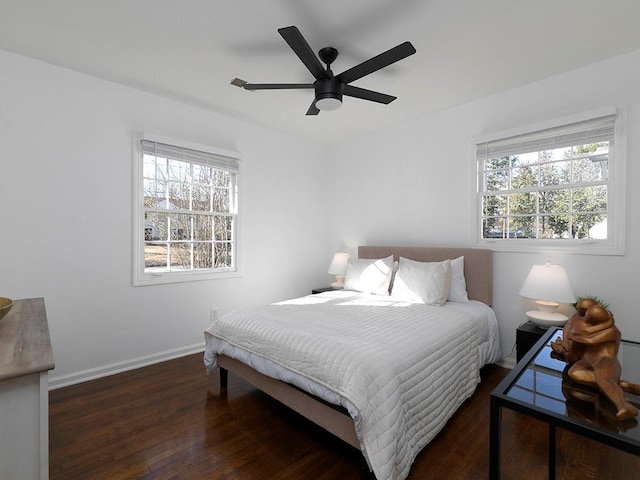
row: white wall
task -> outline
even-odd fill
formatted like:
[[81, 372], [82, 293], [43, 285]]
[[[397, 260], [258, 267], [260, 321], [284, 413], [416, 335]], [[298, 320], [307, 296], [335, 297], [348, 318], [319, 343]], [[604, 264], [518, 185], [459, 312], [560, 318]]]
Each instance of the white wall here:
[[580, 69], [407, 123], [385, 131], [346, 142], [332, 149], [327, 156], [328, 166], [340, 174], [332, 176], [330, 197], [338, 198], [330, 207], [331, 230], [333, 234], [328, 243], [329, 251], [344, 250], [355, 255], [357, 245], [366, 244], [439, 245], [471, 246], [470, 228], [473, 204], [471, 179], [475, 166], [471, 147], [472, 137], [612, 105], [623, 105], [627, 111], [627, 175], [626, 256], [561, 255], [498, 253], [494, 254], [494, 307], [500, 322], [503, 350], [507, 355], [514, 348], [516, 327], [525, 321], [524, 312], [533, 306], [518, 296], [518, 291], [531, 265], [549, 260], [566, 266], [576, 294], [594, 294], [609, 301], [619, 327], [626, 338], [640, 340], [640, 317], [635, 307], [640, 266], [638, 239], [640, 235], [639, 213], [640, 193], [634, 185], [640, 178], [640, 87], [640, 50], [633, 53]]
[[[640, 233], [639, 196], [633, 180], [640, 180], [640, 135], [640, 51], [516, 89], [337, 145], [329, 151], [300, 139], [0, 50], [0, 295], [14, 298], [45, 297], [56, 363], [52, 378], [55, 386], [201, 348], [211, 306], [218, 306], [221, 314], [231, 309], [304, 294], [330, 280], [325, 271], [333, 253], [341, 249], [354, 253], [358, 244], [469, 245], [472, 200], [470, 180], [474, 165], [470, 146], [474, 136], [615, 104], [626, 106], [628, 134], [626, 257], [497, 253], [494, 257], [494, 306], [499, 318], [504, 352], [511, 352], [516, 330], [530, 304], [516, 294], [531, 265], [548, 260], [566, 265], [576, 293], [596, 294], [608, 300], [625, 337], [640, 341], [640, 323], [634, 308], [640, 257], [636, 239]], [[132, 133], [143, 131], [242, 152], [242, 274], [241, 278], [135, 288], [131, 286], [132, 226]]]
[[[321, 199], [325, 171], [323, 150], [314, 144], [172, 101], [0, 50], [0, 209], [2, 219], [0, 234], [0, 296], [15, 298], [45, 297], [56, 365], [51, 384], [58, 385], [202, 348], [203, 330], [209, 324], [209, 307], [218, 306], [221, 314], [234, 308], [302, 295], [330, 280], [325, 271], [331, 258], [326, 245], [326, 210]], [[132, 134], [146, 132], [236, 151], [242, 154], [241, 229], [241, 254], [242, 274], [240, 278], [132, 288]]]

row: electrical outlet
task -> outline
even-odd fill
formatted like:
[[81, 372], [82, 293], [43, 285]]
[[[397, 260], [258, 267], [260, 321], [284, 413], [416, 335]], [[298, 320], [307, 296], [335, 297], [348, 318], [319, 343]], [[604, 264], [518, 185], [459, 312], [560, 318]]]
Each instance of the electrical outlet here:
[[213, 307], [210, 311], [210, 321], [213, 322], [217, 320], [218, 316], [218, 309], [217, 307]]

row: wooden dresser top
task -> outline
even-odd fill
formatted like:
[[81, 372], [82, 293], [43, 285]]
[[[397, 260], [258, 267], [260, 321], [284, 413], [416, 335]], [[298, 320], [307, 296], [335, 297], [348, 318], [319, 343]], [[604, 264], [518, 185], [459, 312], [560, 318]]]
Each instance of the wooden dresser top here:
[[15, 300], [11, 310], [0, 322], [0, 381], [46, 371], [55, 368], [46, 315], [45, 306], [43, 298]]

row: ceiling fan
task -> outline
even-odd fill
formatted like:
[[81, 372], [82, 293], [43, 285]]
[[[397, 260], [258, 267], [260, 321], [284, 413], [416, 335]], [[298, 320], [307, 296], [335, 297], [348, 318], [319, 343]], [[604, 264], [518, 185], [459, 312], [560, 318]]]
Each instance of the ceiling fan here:
[[[279, 33], [311, 73], [316, 80], [312, 83], [302, 84], [252, 84], [238, 78], [232, 79], [231, 84], [251, 91], [260, 90], [291, 89], [315, 89], [315, 98], [305, 115], [317, 115], [321, 110], [326, 111], [335, 110], [341, 106], [343, 95], [384, 104], [388, 104], [398, 97], [393, 96], [353, 86], [350, 83], [416, 53], [415, 47], [408, 41], [359, 64], [337, 75], [333, 74], [330, 67], [338, 55], [338, 51], [332, 47], [324, 47], [318, 52], [319, 60], [297, 27], [291, 26], [278, 29]], [[326, 64], [326, 69], [322, 64]]]

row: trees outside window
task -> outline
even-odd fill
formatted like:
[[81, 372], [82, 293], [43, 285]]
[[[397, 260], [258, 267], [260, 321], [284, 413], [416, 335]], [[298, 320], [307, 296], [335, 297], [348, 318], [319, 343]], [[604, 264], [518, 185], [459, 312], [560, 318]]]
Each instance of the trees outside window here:
[[607, 219], [607, 174], [609, 146], [608, 141], [584, 145], [506, 156], [487, 160], [484, 165], [485, 189], [482, 199], [483, 205], [483, 238], [544, 239], [567, 239], [606, 238], [606, 231], [592, 231], [592, 227]]

